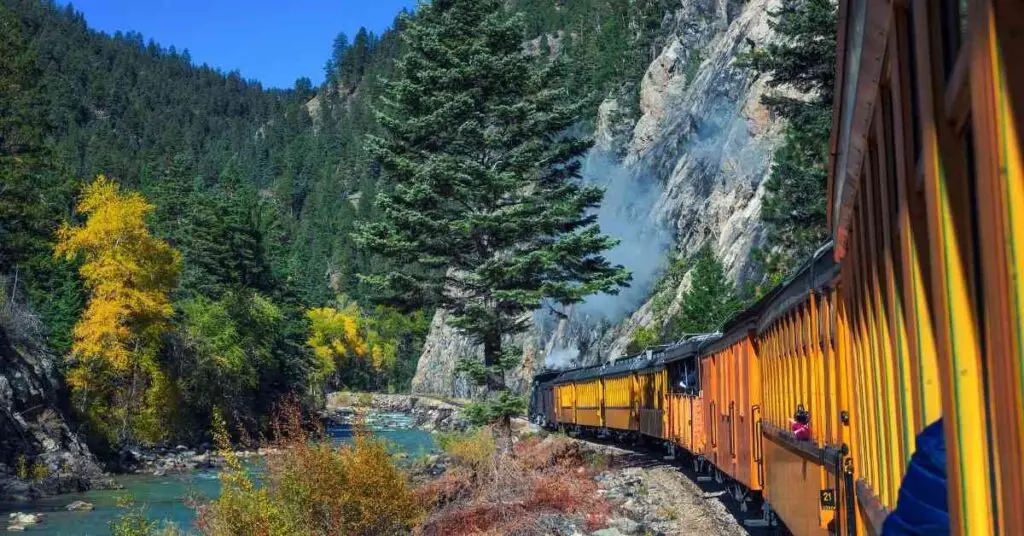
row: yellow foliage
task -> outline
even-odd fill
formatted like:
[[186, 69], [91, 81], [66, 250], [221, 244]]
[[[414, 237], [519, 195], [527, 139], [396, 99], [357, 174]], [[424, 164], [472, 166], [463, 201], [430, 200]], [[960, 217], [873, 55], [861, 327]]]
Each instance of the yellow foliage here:
[[344, 296], [339, 298], [340, 307], [327, 307], [311, 309], [307, 313], [307, 317], [311, 322], [311, 334], [307, 342], [312, 349], [318, 361], [318, 369], [313, 378], [313, 383], [323, 381], [341, 367], [358, 364], [366, 364], [376, 371], [383, 374], [395, 367], [399, 348], [399, 340], [393, 335], [389, 336], [381, 333], [389, 327], [382, 324], [381, 320], [363, 314], [357, 303], [347, 300]]
[[493, 468], [495, 459], [496, 445], [492, 430], [488, 427], [481, 427], [467, 432], [454, 432], [438, 434], [436, 441], [439, 447], [453, 458], [458, 464], [466, 467], [478, 474], [489, 473]]
[[[100, 175], [84, 189], [75, 211], [87, 217], [83, 226], [64, 225], [59, 231], [54, 255], [70, 260], [82, 258], [80, 274], [89, 293], [89, 301], [73, 332], [72, 354], [75, 359], [67, 381], [80, 397], [87, 397], [86, 410], [110, 431], [106, 408], [116, 407], [121, 417], [119, 435], [123, 436], [137, 422], [150, 421], [149, 429], [158, 428], [155, 403], [161, 403], [143, 393], [161, 380], [156, 358], [162, 334], [168, 331], [173, 310], [170, 293], [176, 284], [181, 267], [181, 255], [164, 241], [152, 236], [146, 226], [145, 219], [155, 208], [137, 193], [121, 191], [117, 184]], [[139, 379], [146, 387], [139, 391]]]
[[328, 307], [310, 309], [307, 313], [307, 317], [311, 322], [311, 335], [307, 342], [318, 359], [319, 370], [315, 380], [319, 381], [331, 375], [339, 364], [343, 365], [350, 360], [356, 359], [365, 360], [370, 356], [370, 348], [367, 339], [363, 334], [361, 314], [357, 304], [353, 302], [340, 309]]
[[201, 511], [199, 527], [203, 534], [216, 536], [316, 534], [329, 535], [368, 535], [408, 533], [423, 516], [423, 506], [408, 485], [405, 475], [394, 465], [383, 443], [360, 433], [353, 444], [339, 447], [327, 442], [311, 441], [301, 428], [301, 418], [295, 412], [283, 425], [284, 436], [278, 453], [269, 455], [259, 485], [231, 451], [222, 422], [215, 433], [226, 463], [222, 478], [222, 495]]

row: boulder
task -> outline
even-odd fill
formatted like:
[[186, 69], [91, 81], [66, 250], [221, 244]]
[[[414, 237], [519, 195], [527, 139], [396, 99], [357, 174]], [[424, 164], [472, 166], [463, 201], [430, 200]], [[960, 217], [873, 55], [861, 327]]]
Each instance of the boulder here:
[[42, 514], [27, 514], [19, 512], [14, 512], [9, 515], [9, 523], [13, 525], [34, 525], [42, 522], [43, 518]]
[[66, 507], [66, 511], [92, 511], [94, 508], [94, 504], [84, 501], [79, 500], [73, 502]]
[[628, 535], [639, 534], [642, 532], [640, 524], [628, 518], [622, 517], [610, 519], [608, 524], [612, 527], [617, 529], [624, 534]]

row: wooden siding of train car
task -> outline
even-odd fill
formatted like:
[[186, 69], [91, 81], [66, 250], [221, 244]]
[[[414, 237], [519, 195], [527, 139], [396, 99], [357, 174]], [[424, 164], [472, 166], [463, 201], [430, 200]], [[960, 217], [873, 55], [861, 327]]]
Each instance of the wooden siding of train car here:
[[[760, 334], [758, 344], [762, 367], [762, 378], [765, 395], [764, 422], [796, 441], [790, 431], [792, 418], [798, 406], [802, 406], [810, 415], [810, 439], [805, 443], [816, 450], [831, 446], [838, 449], [841, 444], [839, 406], [842, 395], [838, 383], [840, 372], [834, 344], [832, 313], [833, 292], [808, 291], [807, 299], [782, 316]], [[844, 497], [838, 468], [825, 468], [820, 457], [810, 457], [788, 450], [784, 442], [778, 441], [770, 434], [764, 438], [765, 472], [765, 496], [796, 535], [821, 534], [835, 517], [835, 510], [823, 509], [818, 500], [804, 501], [808, 497], [817, 497], [821, 490], [834, 490], [833, 497]]]
[[856, 95], [879, 96], [864, 108], [874, 112], [861, 122], [864, 170], [837, 169], [855, 186], [840, 196], [843, 212], [831, 216], [838, 221], [838, 253], [844, 272], [843, 316], [850, 329], [850, 358], [857, 391], [852, 417], [855, 441], [851, 448], [868, 499], [892, 507], [906, 461], [914, 450], [913, 435], [941, 414], [945, 416], [950, 511], [954, 534], [1024, 533], [1024, 510], [1017, 507], [1024, 484], [1024, 310], [1024, 270], [1024, 184], [1020, 152], [1024, 77], [1008, 67], [1020, 57], [1024, 11], [1019, 2], [996, 0], [965, 2], [917, 0], [905, 3], [873, 2], [869, 9], [892, 11], [892, 25], [870, 27], [864, 36], [879, 36], [886, 44], [886, 54], [865, 54], [887, 64], [878, 77], [860, 75], [869, 82], [855, 87]]
[[639, 418], [640, 432], [651, 437], [662, 438], [665, 425], [664, 421], [665, 415], [664, 406], [667, 390], [667, 370], [656, 371], [639, 373], [635, 375], [639, 402]]
[[638, 417], [633, 413], [633, 378], [629, 375], [603, 379], [605, 396], [604, 411], [605, 427], [612, 429], [627, 431], [634, 431], [639, 429]]
[[600, 427], [604, 425], [602, 416], [603, 396], [602, 383], [600, 379], [596, 378], [591, 380], [586, 380], [575, 383], [575, 389], [576, 397], [575, 401], [576, 417], [576, 424], [581, 426]]
[[676, 444], [690, 452], [696, 454], [700, 453], [703, 446], [703, 418], [701, 412], [702, 401], [700, 397], [678, 393], [671, 393], [668, 398], [668, 418], [669, 426], [666, 436]]
[[784, 446], [766, 438], [763, 444], [763, 450], [766, 474], [765, 497], [793, 535], [798, 536], [825, 536], [829, 532], [821, 525], [820, 510], [820, 466], [812, 462], [805, 457], [789, 450]]
[[575, 413], [575, 385], [571, 383], [556, 385], [555, 390], [557, 404], [557, 420], [558, 424], [576, 424]]
[[755, 455], [756, 442], [760, 440], [760, 432], [756, 420], [761, 407], [761, 375], [760, 364], [751, 335], [747, 335], [730, 345], [707, 355], [703, 361], [713, 363], [716, 379], [710, 386], [705, 386], [704, 395], [714, 401], [715, 409], [713, 417], [716, 428], [715, 462], [718, 468], [751, 490], [761, 490], [759, 461]]

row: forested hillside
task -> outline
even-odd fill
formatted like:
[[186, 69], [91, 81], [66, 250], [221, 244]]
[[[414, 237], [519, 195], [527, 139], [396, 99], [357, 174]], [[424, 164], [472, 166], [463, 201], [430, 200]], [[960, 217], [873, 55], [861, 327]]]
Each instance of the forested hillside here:
[[[302, 78], [289, 90], [266, 90], [257, 82], [193, 63], [187, 52], [163, 47], [134, 33], [109, 36], [89, 29], [81, 13], [38, 0], [5, 0], [0, 5], [3, 47], [0, 74], [0, 174], [0, 262], [5, 302], [38, 319], [46, 340], [65, 360], [76, 406], [95, 429], [91, 435], [116, 441], [206, 435], [211, 409], [219, 406], [231, 421], [254, 431], [280, 398], [292, 392], [315, 399], [326, 384], [338, 388], [407, 389], [426, 325], [421, 303], [403, 312], [367, 295], [355, 274], [387, 268], [357, 253], [349, 235], [357, 218], [372, 218], [376, 181], [362, 141], [376, 127], [371, 108], [380, 76], [388, 72], [397, 47], [395, 31], [378, 37], [362, 30], [350, 44], [340, 36], [328, 64], [329, 85], [318, 89]], [[178, 268], [161, 276], [167, 281], [137, 295], [102, 286], [153, 275], [145, 253], [164, 244], [181, 260]], [[130, 433], [109, 428], [102, 418], [110, 408], [164, 416]], [[132, 272], [114, 277], [101, 269], [107, 259], [134, 258]], [[170, 309], [154, 318], [137, 300], [161, 300], [164, 293]], [[143, 379], [147, 393], [126, 401], [122, 385]], [[107, 242], [112, 233], [136, 238], [131, 250]], [[138, 349], [120, 358], [112, 357], [108, 344]], [[104, 324], [104, 311], [129, 320], [128, 324]], [[22, 326], [5, 321], [3, 329], [17, 332]], [[93, 182], [102, 174], [114, 190]]]
[[[214, 408], [221, 408], [231, 424], [257, 431], [280, 398], [295, 393], [313, 403], [326, 388], [406, 390], [412, 380], [440, 293], [411, 294], [369, 283], [406, 268], [383, 249], [361, 246], [353, 237], [362, 226], [385, 221], [376, 199], [393, 191], [396, 179], [369, 150], [367, 140], [396, 132], [377, 115], [405, 48], [403, 15], [383, 34], [339, 35], [331, 51], [308, 51], [325, 56], [326, 82], [319, 88], [300, 78], [290, 90], [267, 89], [241, 75], [195, 65], [186, 51], [162, 46], [134, 33], [108, 35], [91, 30], [80, 13], [47, 0], [1, 0], [0, 9], [0, 175], [0, 270], [5, 304], [37, 320], [47, 345], [62, 357], [79, 417], [90, 423], [89, 435], [117, 442], [205, 435]], [[747, 188], [729, 168], [738, 157], [718, 148], [713, 161], [695, 145], [715, 143], [733, 128], [724, 109], [743, 107], [759, 74], [772, 76], [783, 91], [766, 102], [773, 118], [743, 109], [768, 140], [780, 119], [791, 121], [761, 211], [737, 224], [763, 218], [766, 229], [755, 229], [764, 270], [778, 277], [815, 246], [821, 231], [822, 164], [831, 71], [815, 68], [830, 63], [829, 19], [835, 15], [828, 0], [786, 0], [773, 28], [787, 38], [756, 50], [738, 35], [768, 39], [746, 2], [728, 1], [683, 7], [671, 0], [508, 0], [504, 14], [520, 18], [518, 39], [527, 55], [554, 64], [549, 82], [572, 102], [571, 131], [597, 134], [613, 159], [625, 158], [640, 178], [666, 191], [658, 211], [680, 223], [669, 234], [683, 242], [660, 283], [649, 288], [654, 315], [624, 335], [635, 349], [673, 337], [680, 331], [714, 328], [676, 316], [725, 318], [738, 300], [714, 243], [720, 228], [705, 230], [691, 214], [715, 192], [681, 194], [694, 161], [704, 177], [721, 177], [721, 189]], [[681, 309], [685, 275], [695, 265], [707, 285]], [[103, 271], [112, 259], [132, 259], [132, 269], [112, 276]], [[99, 418], [111, 407], [122, 408], [125, 417], [115, 426]], [[136, 294], [121, 291], [142, 277], [150, 283]], [[10, 313], [1, 327], [10, 333], [22, 327]], [[666, 99], [682, 93], [696, 112]], [[115, 232], [133, 239], [128, 243], [107, 240]]]

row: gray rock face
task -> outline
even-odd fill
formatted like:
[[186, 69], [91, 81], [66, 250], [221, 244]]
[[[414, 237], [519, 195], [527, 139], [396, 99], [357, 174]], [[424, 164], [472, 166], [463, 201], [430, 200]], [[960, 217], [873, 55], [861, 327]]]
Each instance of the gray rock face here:
[[[50, 494], [85, 490], [98, 485], [109, 485], [110, 481], [104, 476], [85, 444], [71, 429], [63, 415], [59, 394], [62, 390], [55, 368], [56, 358], [41, 347], [28, 341], [12, 341], [5, 329], [0, 326], [0, 500], [23, 500]], [[23, 467], [29, 478], [21, 479], [16, 477]]]
[[[674, 250], [687, 256], [710, 243], [725, 265], [731, 278], [738, 284], [755, 276], [750, 252], [765, 240], [760, 211], [773, 153], [782, 141], [783, 124], [760, 103], [767, 83], [733, 61], [739, 55], [769, 42], [773, 37], [768, 14], [778, 0], [685, 0], [665, 19], [662, 51], [648, 68], [642, 80], [639, 101], [640, 118], [631, 126], [614, 123], [620, 104], [609, 100], [599, 108], [595, 151], [623, 156], [607, 188], [605, 205], [620, 204], [622, 197], [637, 197], [626, 205], [625, 219], [643, 220], [623, 237], [624, 251], [608, 255], [634, 271], [635, 288], [617, 297], [600, 296], [574, 309], [566, 322], [538, 312], [530, 331], [514, 341], [525, 349], [524, 364], [511, 383], [525, 392], [532, 374], [545, 366], [565, 366], [597, 363], [623, 355], [637, 328], [656, 322], [647, 298], [658, 274], [655, 268]], [[461, 357], [479, 356], [480, 350], [447, 324], [445, 311], [436, 314], [413, 383], [413, 392], [465, 396], [472, 392], [464, 380], [453, 377], [454, 366]], [[680, 307], [679, 297], [690, 283], [688, 277], [683, 279], [667, 312], [672, 315]], [[636, 243], [655, 239], [663, 234], [668, 238], [664, 247], [636, 247]], [[617, 234], [602, 220], [602, 230]], [[632, 134], [619, 136], [624, 129]]]

